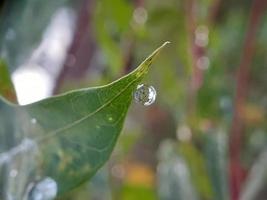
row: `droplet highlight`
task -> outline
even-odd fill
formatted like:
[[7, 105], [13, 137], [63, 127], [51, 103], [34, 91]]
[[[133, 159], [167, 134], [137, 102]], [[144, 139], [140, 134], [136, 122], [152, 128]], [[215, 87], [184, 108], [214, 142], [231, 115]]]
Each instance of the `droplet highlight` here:
[[134, 93], [134, 98], [136, 102], [141, 104], [145, 106], [148, 106], [154, 103], [156, 99], [156, 95], [157, 95], [155, 88], [153, 86], [149, 86], [145, 84], [142, 84], [138, 85]]
[[36, 124], [37, 122], [36, 118], [32, 118], [31, 121], [32, 124]]
[[56, 181], [49, 177], [46, 177], [46, 178], [37, 183], [32, 189], [30, 193], [29, 198], [31, 200], [51, 200], [55, 199], [57, 192], [57, 185]]
[[114, 118], [112, 114], [107, 114], [106, 116], [106, 120], [109, 124], [110, 123], [114, 122]]

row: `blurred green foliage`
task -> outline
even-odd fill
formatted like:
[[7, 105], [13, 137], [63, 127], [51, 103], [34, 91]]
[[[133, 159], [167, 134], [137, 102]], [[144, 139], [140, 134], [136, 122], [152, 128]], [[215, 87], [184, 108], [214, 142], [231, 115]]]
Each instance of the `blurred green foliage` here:
[[[233, 116], [236, 109], [235, 98], [237, 91], [237, 72], [242, 62], [252, 9], [255, 2], [264, 3], [266, 0], [202, 0], [198, 1], [194, 0], [112, 0], [56, 1], [24, 0], [19, 2], [10, 0], [2, 9], [0, 32], [1, 56], [5, 58], [12, 71], [26, 62], [40, 41], [42, 36], [54, 13], [61, 7], [69, 7], [78, 17], [84, 1], [92, 2], [92, 15], [90, 19], [91, 39], [96, 45], [93, 57], [87, 67], [86, 73], [77, 78], [69, 75], [61, 86], [62, 90], [98, 85], [111, 81], [130, 71], [153, 49], [164, 41], [171, 41], [170, 47], [163, 53], [144, 82], [151, 84], [156, 88], [158, 94], [156, 103], [148, 108], [133, 104], [118, 143], [108, 164], [94, 178], [103, 178], [103, 196], [94, 194], [93, 186], [100, 184], [93, 181], [72, 192], [67, 199], [108, 199], [159, 199], [168, 200], [183, 199], [224, 200], [231, 199], [230, 159], [232, 154], [229, 145], [233, 123]], [[267, 13], [265, 9], [257, 11], [262, 14], [257, 30], [252, 52], [248, 83], [241, 118], [243, 126], [239, 161], [245, 178], [242, 182], [240, 196], [245, 199], [266, 199], [267, 165], [262, 158], [266, 151], [267, 137], [266, 115], [267, 103], [266, 89], [267, 41]], [[254, 168], [259, 169], [262, 178], [260, 183], [255, 183], [259, 175], [252, 172]], [[9, 39], [8, 34], [10, 27], [16, 34], [15, 39]], [[176, 166], [183, 167], [184, 173], [175, 173]], [[130, 175], [135, 174], [136, 180]], [[34, 17], [36, 11], [39, 17]]]

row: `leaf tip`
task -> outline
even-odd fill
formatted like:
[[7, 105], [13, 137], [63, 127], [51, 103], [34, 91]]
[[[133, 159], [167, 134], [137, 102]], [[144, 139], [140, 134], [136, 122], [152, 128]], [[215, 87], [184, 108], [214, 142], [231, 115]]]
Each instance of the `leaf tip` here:
[[160, 51], [161, 50], [167, 45], [171, 43], [170, 41], [167, 41], [165, 42], [150, 55], [153, 56], [157, 55]]
[[170, 41], [165, 41], [167, 42], [164, 42], [162, 46], [165, 46], [171, 43]]
[[162, 49], [167, 45], [171, 43], [168, 41], [166, 41], [147, 57], [137, 68], [135, 72], [137, 77], [141, 77], [143, 75], [147, 73], [150, 66], [153, 62]]

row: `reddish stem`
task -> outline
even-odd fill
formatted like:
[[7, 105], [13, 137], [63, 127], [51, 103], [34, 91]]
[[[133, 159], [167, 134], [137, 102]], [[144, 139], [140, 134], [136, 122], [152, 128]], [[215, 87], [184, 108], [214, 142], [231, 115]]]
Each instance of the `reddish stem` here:
[[250, 17], [248, 27], [245, 38], [244, 46], [243, 51], [241, 57], [241, 61], [237, 73], [237, 80], [236, 95], [234, 103], [234, 110], [231, 131], [229, 144], [230, 146], [230, 178], [231, 200], [238, 200], [242, 183], [244, 179], [244, 171], [242, 168], [240, 161], [240, 157], [242, 142], [242, 137], [244, 130], [244, 123], [242, 120], [242, 111], [245, 101], [247, 93], [248, 87], [249, 73], [249, 69], [252, 61], [252, 57], [254, 53], [254, 48], [256, 39], [256, 35], [259, 25], [261, 17], [265, 10], [267, 4], [267, 0], [254, 0], [251, 9]]
[[196, 103], [195, 102], [197, 93], [203, 82], [203, 70], [198, 67], [197, 63], [200, 58], [205, 55], [206, 50], [204, 46], [200, 46], [196, 44], [195, 39], [196, 36], [195, 33], [197, 26], [197, 18], [196, 14], [197, 1], [195, 0], [188, 0], [185, 2], [186, 22], [187, 30], [188, 34], [189, 50], [189, 54], [191, 55], [192, 65], [192, 73], [190, 86], [189, 90], [188, 105], [188, 109], [190, 114], [194, 113]]
[[[125, 74], [129, 73], [132, 69], [133, 66], [132, 66], [134, 59], [134, 51], [136, 43], [135, 38], [132, 34], [129, 34], [128, 39], [127, 37], [125, 41], [124, 54], [124, 65], [123, 72], [121, 73]], [[144, 8], [145, 4], [145, 0], [133, 0], [134, 9], [140, 8]]]
[[59, 92], [60, 87], [61, 87], [65, 80], [70, 79], [79, 79], [84, 75], [88, 68], [92, 57], [95, 50], [95, 43], [92, 36], [92, 30], [91, 26], [92, 20], [92, 11], [94, 7], [94, 0], [83, 0], [77, 21], [76, 28], [74, 33], [73, 40], [70, 46], [64, 63], [61, 71], [57, 79], [54, 90], [54, 94]]
[[213, 25], [217, 18], [219, 14], [219, 12], [222, 6], [222, 0], [214, 0], [214, 1], [211, 6], [209, 10], [208, 21], [211, 24], [209, 25]]

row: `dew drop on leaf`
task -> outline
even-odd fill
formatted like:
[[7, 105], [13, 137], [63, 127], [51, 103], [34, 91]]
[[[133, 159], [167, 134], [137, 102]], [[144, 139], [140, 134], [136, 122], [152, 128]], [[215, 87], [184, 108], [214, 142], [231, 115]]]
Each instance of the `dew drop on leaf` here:
[[33, 187], [31, 191], [29, 196], [29, 200], [51, 200], [55, 199], [57, 192], [57, 183], [52, 178], [46, 177], [46, 178], [42, 180], [35, 185]]
[[108, 123], [112, 123], [114, 120], [113, 115], [111, 114], [107, 114], [106, 117], [106, 119]]
[[139, 85], [138, 85], [134, 93], [134, 98], [136, 102], [141, 104], [145, 106], [148, 106], [154, 103], [156, 99], [156, 91], [154, 87], [153, 86], [149, 86], [145, 84], [141, 84]]
[[108, 117], [108, 121], [111, 121], [109, 122], [113, 121], [113, 118], [112, 117]]

